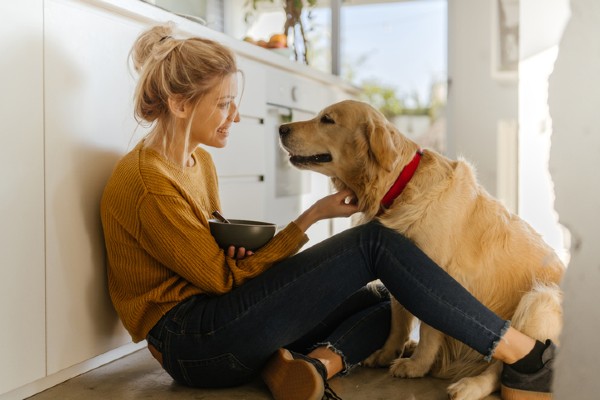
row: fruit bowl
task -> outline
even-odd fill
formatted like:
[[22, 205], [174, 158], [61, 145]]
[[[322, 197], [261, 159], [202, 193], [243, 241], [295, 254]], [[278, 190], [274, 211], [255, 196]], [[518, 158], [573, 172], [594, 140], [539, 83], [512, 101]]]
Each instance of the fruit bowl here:
[[225, 250], [232, 245], [238, 248], [243, 246], [246, 250], [255, 251], [266, 244], [274, 236], [276, 229], [276, 225], [272, 223], [248, 220], [229, 219], [230, 224], [214, 219], [209, 219], [209, 225], [211, 233], [220, 247]]

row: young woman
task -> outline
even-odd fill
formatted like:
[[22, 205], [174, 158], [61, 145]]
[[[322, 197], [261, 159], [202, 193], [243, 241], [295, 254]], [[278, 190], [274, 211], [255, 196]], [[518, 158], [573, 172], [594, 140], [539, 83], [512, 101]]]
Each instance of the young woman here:
[[421, 320], [471, 346], [488, 359], [495, 358], [504, 362], [503, 386], [510, 398], [550, 398], [551, 361], [555, 345], [535, 341], [515, 330], [481, 304], [407, 239], [375, 222], [352, 228], [297, 254], [307, 238], [304, 232], [314, 223], [326, 218], [351, 216], [358, 207], [345, 201], [352, 192], [335, 193], [316, 202], [255, 253], [231, 247], [225, 252], [219, 248], [210, 233], [208, 221], [213, 211], [220, 209], [215, 168], [208, 153], [199, 146], [225, 147], [231, 125], [240, 120], [236, 104], [238, 71], [232, 51], [215, 42], [199, 38], [175, 39], [169, 26], [157, 26], [140, 35], [130, 54], [140, 76], [135, 95], [135, 116], [151, 125], [153, 130], [119, 161], [105, 189], [100, 207], [108, 257], [108, 279], [111, 298], [123, 324], [136, 342], [147, 339], [151, 351], [174, 380], [195, 387], [224, 387], [242, 384], [261, 374], [276, 399], [304, 400], [332, 396], [325, 381], [339, 373], [344, 374], [384, 344], [390, 325], [389, 296], [384, 288], [367, 284], [379, 278], [398, 301]]

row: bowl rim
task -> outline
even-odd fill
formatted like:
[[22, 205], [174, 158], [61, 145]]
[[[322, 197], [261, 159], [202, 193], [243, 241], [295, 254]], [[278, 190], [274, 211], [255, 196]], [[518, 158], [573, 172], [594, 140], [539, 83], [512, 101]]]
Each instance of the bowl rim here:
[[227, 219], [231, 222], [229, 224], [224, 222], [217, 219], [208, 219], [209, 225], [210, 223], [222, 225], [243, 226], [271, 226], [276, 227], [276, 224], [269, 222], [252, 220], [236, 219]]

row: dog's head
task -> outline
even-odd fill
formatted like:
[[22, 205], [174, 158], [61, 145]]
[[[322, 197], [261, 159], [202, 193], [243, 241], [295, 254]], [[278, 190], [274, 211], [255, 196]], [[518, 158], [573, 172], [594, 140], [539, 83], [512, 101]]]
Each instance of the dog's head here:
[[378, 110], [363, 102], [347, 100], [332, 105], [324, 109], [314, 118], [310, 120], [285, 124], [280, 126], [279, 130], [282, 147], [289, 153], [291, 163], [298, 168], [311, 170], [330, 176], [337, 189], [350, 188], [358, 196], [359, 206], [363, 212], [377, 208], [379, 201], [399, 171], [415, 154], [419, 146], [400, 134], [397, 130]]

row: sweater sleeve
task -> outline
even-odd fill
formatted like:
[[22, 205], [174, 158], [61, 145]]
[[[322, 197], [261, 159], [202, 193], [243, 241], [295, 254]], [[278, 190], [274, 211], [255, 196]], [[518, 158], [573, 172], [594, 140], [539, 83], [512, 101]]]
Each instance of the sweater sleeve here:
[[195, 213], [192, 207], [181, 197], [164, 195], [148, 194], [140, 204], [139, 211], [140, 226], [139, 243], [156, 260], [207, 294], [222, 294], [258, 275], [276, 263], [296, 253], [307, 240], [306, 236], [293, 222], [277, 233], [271, 241], [253, 255], [238, 261], [225, 255], [224, 251], [220, 249], [210, 232], [208, 221]]

